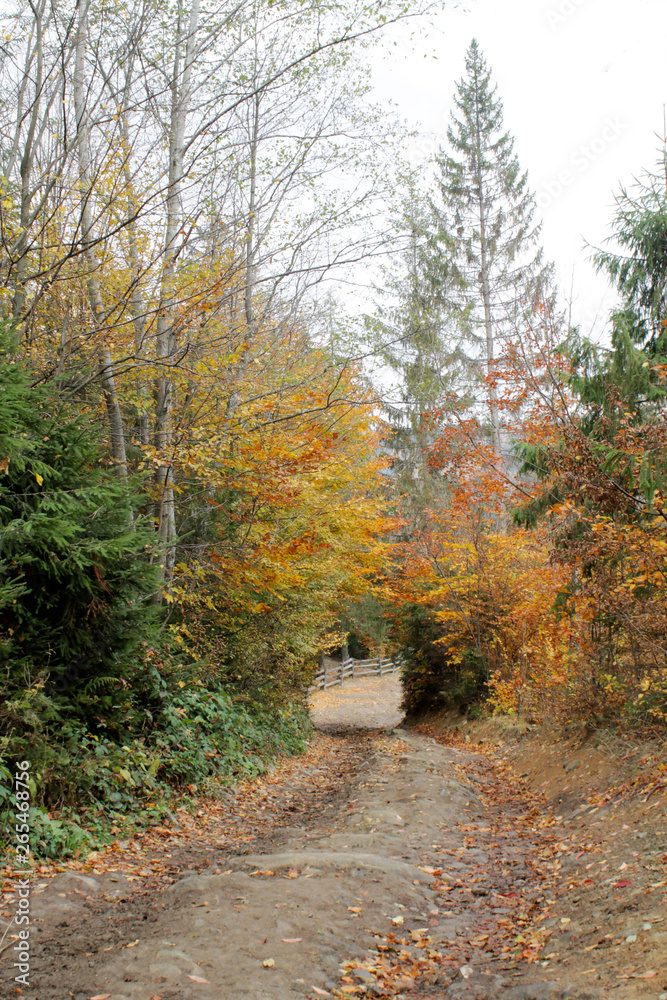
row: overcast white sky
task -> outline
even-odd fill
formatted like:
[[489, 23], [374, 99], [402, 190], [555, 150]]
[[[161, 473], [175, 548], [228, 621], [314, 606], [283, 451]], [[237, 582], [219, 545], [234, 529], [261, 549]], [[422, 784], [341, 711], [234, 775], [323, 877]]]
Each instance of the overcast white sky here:
[[[609, 232], [615, 192], [645, 168], [654, 168], [663, 127], [663, 106], [667, 100], [667, 0], [468, 0], [466, 7], [443, 12], [429, 31], [412, 38], [404, 27], [388, 39], [373, 61], [378, 95], [393, 100], [402, 116], [422, 133], [409, 153], [415, 163], [432, 154], [447, 127], [455, 82], [463, 75], [465, 50], [473, 36], [477, 37], [493, 72], [505, 109], [506, 128], [514, 134], [518, 156], [538, 197], [544, 221], [543, 242], [547, 256], [555, 262], [562, 294], [569, 298], [572, 283], [574, 288], [573, 320], [589, 333], [595, 320], [598, 337], [612, 299], [604, 279], [594, 273], [585, 243], [599, 245]], [[558, 180], [565, 170], [567, 183]]]

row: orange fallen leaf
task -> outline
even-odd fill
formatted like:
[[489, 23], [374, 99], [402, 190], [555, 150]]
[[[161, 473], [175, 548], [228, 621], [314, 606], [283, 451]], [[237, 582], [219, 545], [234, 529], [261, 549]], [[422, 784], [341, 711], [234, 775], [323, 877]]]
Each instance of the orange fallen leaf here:
[[332, 996], [330, 995], [332, 994], [325, 990], [323, 990], [313, 985], [311, 988], [315, 993], [321, 996]]
[[208, 983], [209, 981], [204, 978], [198, 976], [192, 975], [188, 975], [188, 978], [193, 981], [199, 983]]
[[139, 938], [125, 945], [124, 948], [128, 949], [137, 946], [139, 942]]

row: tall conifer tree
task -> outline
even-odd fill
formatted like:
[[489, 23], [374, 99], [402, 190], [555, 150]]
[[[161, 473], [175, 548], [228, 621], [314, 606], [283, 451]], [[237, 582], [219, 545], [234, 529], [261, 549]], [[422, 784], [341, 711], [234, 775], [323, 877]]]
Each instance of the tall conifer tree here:
[[418, 189], [416, 176], [412, 172], [404, 178], [405, 192], [396, 210], [396, 226], [402, 240], [403, 250], [385, 274], [384, 291], [390, 298], [391, 304], [379, 309], [371, 325], [384, 360], [399, 380], [384, 408], [389, 426], [385, 444], [391, 453], [394, 479], [399, 493], [417, 521], [431, 496], [432, 484], [427, 458], [430, 436], [425, 421], [427, 414], [436, 406], [442, 392], [443, 374], [454, 367], [447, 353], [443, 330], [444, 319], [438, 289], [433, 286], [427, 264], [427, 246], [429, 238], [429, 214], [427, 199]]
[[447, 142], [436, 159], [439, 170], [435, 196], [431, 201], [434, 234], [431, 267], [436, 285], [439, 271], [448, 274], [449, 295], [453, 297], [472, 375], [477, 384], [486, 375], [486, 395], [495, 452], [501, 454], [500, 414], [494, 367], [500, 342], [520, 332], [521, 319], [548, 290], [552, 269], [544, 264], [542, 251], [538, 244], [541, 225], [534, 222], [535, 203], [514, 151], [514, 138], [504, 130], [503, 106], [477, 41], [473, 40], [466, 55], [466, 75], [458, 82], [451, 122], [447, 132]]

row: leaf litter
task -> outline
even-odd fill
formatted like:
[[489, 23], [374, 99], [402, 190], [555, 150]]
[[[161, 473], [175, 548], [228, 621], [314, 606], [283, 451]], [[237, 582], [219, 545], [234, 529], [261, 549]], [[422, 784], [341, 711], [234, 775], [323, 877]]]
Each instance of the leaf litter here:
[[[396, 996], [425, 998], [458, 980], [475, 984], [485, 975], [509, 975], [512, 981], [558, 981], [575, 986], [585, 981], [605, 990], [620, 982], [631, 981], [649, 997], [667, 987], [647, 938], [651, 928], [665, 921], [665, 853], [648, 865], [644, 851], [630, 851], [638, 807], [646, 807], [646, 782], [626, 782], [623, 788], [588, 795], [576, 822], [565, 812], [516, 775], [519, 753], [489, 743], [472, 748], [460, 734], [421, 729], [462, 754], [457, 775], [488, 809], [483, 822], [458, 822], [459, 846], [433, 844], [432, 853], [419, 867], [434, 878], [439, 898], [427, 926], [403, 932], [403, 914], [392, 914], [393, 931], [372, 930], [376, 944], [367, 958], [344, 961], [337, 991], [310, 986], [313, 996]], [[184, 869], [210, 871], [211, 854], [242, 852], [294, 820], [295, 812], [306, 819], [317, 795], [333, 795], [360, 759], [359, 743], [353, 739], [346, 752], [319, 733], [304, 758], [283, 762], [276, 770], [227, 794], [224, 802], [200, 799], [195, 810], [178, 809], [179, 830], [162, 826], [84, 858], [58, 865], [40, 865], [39, 877], [47, 880], [64, 872], [135, 875], [139, 884], [128, 886], [128, 895], [137, 900], [174, 881]], [[464, 912], [474, 917], [474, 927], [468, 935], [436, 944], [439, 922]], [[621, 922], [636, 919], [642, 950], [629, 968], [627, 949], [638, 941]], [[397, 748], [375, 739], [375, 752], [398, 753]], [[256, 877], [273, 878], [275, 870], [257, 869]], [[629, 874], [627, 879], [610, 878], [608, 869]], [[351, 919], [361, 916], [362, 907], [349, 907]], [[282, 943], [301, 944], [301, 938], [281, 938]], [[295, 868], [282, 877], [304, 877]], [[584, 960], [598, 954], [593, 968]], [[265, 959], [264, 966], [273, 969], [274, 959]], [[474, 858], [481, 849], [488, 858]]]

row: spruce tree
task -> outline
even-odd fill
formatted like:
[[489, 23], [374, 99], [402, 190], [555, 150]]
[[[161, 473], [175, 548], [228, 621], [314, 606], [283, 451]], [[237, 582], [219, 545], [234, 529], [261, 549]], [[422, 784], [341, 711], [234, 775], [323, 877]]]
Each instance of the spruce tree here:
[[[106, 464], [94, 420], [83, 419], [75, 401], [65, 404], [51, 385], [34, 384], [29, 369], [17, 358], [12, 335], [0, 323], [0, 669], [4, 681], [0, 702], [0, 743], [11, 736], [32, 742], [31, 730], [76, 719], [87, 726], [121, 734], [145, 722], [146, 671], [139, 652], [141, 642], [158, 638], [158, 612], [149, 601], [157, 585], [156, 571], [148, 559], [154, 543], [150, 522], [137, 512], [141, 483], [120, 479]], [[134, 524], [127, 515], [134, 510]]]
[[472, 41], [466, 56], [466, 75], [457, 84], [451, 123], [447, 132], [447, 143], [436, 158], [438, 169], [435, 197], [431, 201], [433, 233], [430, 265], [433, 283], [438, 285], [439, 275], [446, 272], [468, 358], [468, 368], [477, 389], [485, 376], [493, 446], [499, 456], [501, 452], [500, 416], [494, 366], [500, 342], [519, 333], [522, 317], [548, 289], [552, 268], [545, 266], [538, 242], [541, 225], [534, 222], [535, 202], [515, 154], [513, 137], [504, 130], [503, 105], [492, 82], [489, 68], [476, 40]]
[[659, 173], [647, 172], [632, 191], [622, 187], [617, 199], [611, 250], [597, 252], [594, 259], [599, 270], [606, 273], [621, 296], [624, 314], [633, 316], [631, 341], [651, 356], [667, 354], [667, 147], [662, 153]]
[[439, 289], [433, 285], [427, 264], [429, 224], [427, 201], [418, 188], [415, 176], [411, 174], [404, 178], [405, 192], [396, 211], [396, 231], [402, 241], [403, 252], [395, 257], [392, 269], [386, 272], [383, 292], [390, 298], [390, 304], [380, 309], [372, 321], [373, 332], [382, 357], [398, 379], [385, 406], [388, 427], [385, 443], [392, 456], [393, 478], [403, 506], [409, 509], [413, 521], [418, 521], [431, 496], [434, 484], [429, 473], [427, 457], [431, 436], [427, 424], [428, 414], [438, 405], [443, 389], [443, 377], [455, 369], [454, 359], [448, 355]]
[[[620, 306], [611, 312], [611, 344], [602, 346], [573, 328], [559, 349], [568, 359], [570, 371], [563, 394], [571, 393], [577, 402], [562, 419], [562, 430], [557, 448], [522, 444], [516, 451], [524, 458], [524, 472], [537, 472], [539, 479], [550, 479], [547, 490], [515, 513], [516, 522], [532, 524], [548, 509], [567, 500], [590, 512], [612, 513], [615, 520], [651, 524], [664, 518], [662, 501], [654, 505], [656, 494], [667, 494], [667, 388], [664, 377], [667, 366], [667, 155], [663, 157], [660, 173], [647, 173], [630, 192], [624, 187], [617, 197], [611, 249], [597, 252], [594, 259], [599, 270], [607, 274], [620, 296]], [[581, 447], [585, 437], [591, 442], [587, 461], [581, 461], [589, 446]], [[576, 531], [572, 531], [567, 543], [580, 541]]]

